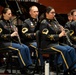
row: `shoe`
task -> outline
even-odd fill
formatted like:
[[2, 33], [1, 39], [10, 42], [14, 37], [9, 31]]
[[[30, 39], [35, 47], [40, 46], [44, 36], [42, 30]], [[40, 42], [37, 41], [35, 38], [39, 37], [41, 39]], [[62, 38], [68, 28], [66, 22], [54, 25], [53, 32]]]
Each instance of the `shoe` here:
[[26, 66], [20, 69], [21, 74], [32, 75], [34, 75], [34, 66], [30, 65], [27, 67]]
[[64, 72], [63, 75], [71, 75], [70, 72]]
[[54, 72], [58, 71], [59, 73], [63, 73], [64, 72], [63, 68], [63, 64], [59, 64], [55, 67], [54, 68], [55, 65], [51, 67], [51, 71], [56, 71]]
[[25, 74], [26, 74], [26, 72], [24, 68], [20, 68], [20, 71], [22, 75]]
[[38, 74], [40, 73], [41, 75], [44, 71], [44, 67], [42, 66], [37, 66], [35, 69], [35, 73]]
[[34, 70], [35, 69], [35, 65], [33, 64], [26, 67], [29, 68], [27, 69]]
[[76, 68], [74, 69], [72, 69], [71, 72], [73, 75], [76, 75]]
[[76, 69], [69, 70], [68, 68], [67, 72], [66, 70], [63, 75], [76, 75]]
[[59, 73], [63, 73], [64, 72], [63, 68], [63, 64], [58, 64], [58, 68], [57, 68]]
[[29, 75], [34, 75], [34, 70], [28, 69], [27, 67], [26, 72], [26, 74]]

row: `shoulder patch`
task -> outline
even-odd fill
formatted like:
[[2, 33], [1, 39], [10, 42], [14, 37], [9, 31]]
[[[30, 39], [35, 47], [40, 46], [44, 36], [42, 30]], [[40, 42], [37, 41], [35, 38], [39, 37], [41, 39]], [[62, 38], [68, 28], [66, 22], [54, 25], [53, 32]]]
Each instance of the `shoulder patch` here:
[[42, 34], [46, 34], [46, 36], [49, 32], [50, 31], [46, 28], [42, 30]]
[[2, 28], [0, 28], [0, 33], [2, 33]]
[[26, 33], [28, 30], [29, 29], [25, 27], [22, 29], [22, 33]]
[[43, 19], [41, 23], [46, 23], [46, 22], [45, 18], [44, 21]]

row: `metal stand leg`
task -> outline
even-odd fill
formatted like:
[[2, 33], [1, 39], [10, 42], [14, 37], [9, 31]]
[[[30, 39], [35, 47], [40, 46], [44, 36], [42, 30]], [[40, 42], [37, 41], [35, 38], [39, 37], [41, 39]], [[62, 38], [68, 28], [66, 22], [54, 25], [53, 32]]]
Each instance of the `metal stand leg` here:
[[49, 71], [50, 68], [49, 66], [49, 62], [45, 61], [45, 75], [50, 75], [50, 69]]

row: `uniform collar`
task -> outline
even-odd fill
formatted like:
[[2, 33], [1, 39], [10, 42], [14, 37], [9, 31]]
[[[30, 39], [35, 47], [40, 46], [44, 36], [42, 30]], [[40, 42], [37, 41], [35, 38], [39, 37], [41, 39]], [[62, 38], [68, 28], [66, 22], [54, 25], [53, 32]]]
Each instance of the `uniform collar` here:
[[45, 19], [49, 22], [53, 22], [52, 21], [51, 19], [47, 19], [47, 18]]
[[30, 18], [33, 22], [37, 21], [37, 19], [30, 17]]
[[8, 23], [10, 23], [10, 20], [1, 19], [5, 22]]

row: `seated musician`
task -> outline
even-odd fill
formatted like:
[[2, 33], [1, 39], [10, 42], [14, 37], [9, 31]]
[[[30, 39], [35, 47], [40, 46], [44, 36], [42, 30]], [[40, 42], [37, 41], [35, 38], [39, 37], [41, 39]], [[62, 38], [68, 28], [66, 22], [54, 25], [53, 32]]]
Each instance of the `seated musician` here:
[[35, 31], [37, 24], [38, 20], [38, 16], [39, 12], [37, 7], [35, 6], [33, 6], [29, 8], [29, 11], [30, 17], [24, 21], [22, 28], [22, 33], [24, 40], [23, 42], [26, 43], [24, 42], [26, 38], [26, 42], [29, 46], [30, 43], [34, 45], [36, 47], [37, 47], [35, 35], [36, 35], [36, 31]]
[[72, 16], [70, 11], [68, 14], [68, 20], [65, 25], [65, 29], [66, 28], [70, 29], [70, 24], [72, 21]]
[[[55, 9], [51, 7], [47, 7], [46, 10], [45, 16], [46, 14], [46, 16], [44, 20], [43, 19], [40, 25], [41, 40], [41, 48], [44, 49], [49, 49], [55, 51], [59, 53], [61, 57], [57, 57], [60, 59], [61, 59], [61, 60], [63, 64], [64, 71], [64, 75], [67, 75], [66, 70], [69, 69], [69, 68], [74, 61], [76, 61], [76, 53], [74, 48], [67, 45], [63, 45], [59, 44], [59, 39], [63, 37], [65, 37], [66, 34], [63, 27], [57, 23], [57, 21], [55, 19]], [[76, 65], [75, 63], [71, 69], [73, 72], [76, 68]]]
[[30, 55], [30, 51], [28, 47], [28, 46], [25, 45], [20, 42], [16, 42], [18, 40], [20, 39], [18, 39], [15, 41], [14, 41], [16, 38], [19, 38], [18, 32], [16, 26], [13, 25], [11, 21], [12, 13], [10, 8], [4, 8], [2, 12], [2, 14], [0, 22], [0, 45], [1, 45], [6, 48], [6, 47], [10, 48], [14, 51], [17, 51], [18, 55], [17, 53], [19, 61], [21, 69], [21, 73], [24, 74], [25, 74], [29, 75], [33, 73], [34, 72], [30, 71], [30, 66], [32, 66], [32, 61]]
[[72, 36], [70, 37], [73, 44], [76, 49], [76, 9], [73, 9], [72, 11], [71, 9], [72, 21], [70, 24], [70, 30], [74, 31], [71, 33], [73, 34], [69, 36]]
[[[37, 47], [36, 36], [36, 31], [37, 31], [39, 27], [39, 23], [38, 19], [39, 11], [37, 6], [31, 6], [29, 9], [29, 13], [30, 17], [24, 21], [23, 25], [22, 26], [22, 31], [23, 39], [23, 43], [25, 43], [29, 46], [31, 51], [34, 51], [34, 55], [35, 53], [36, 55], [35, 50]], [[37, 51], [38, 50], [36, 50], [36, 51]]]

